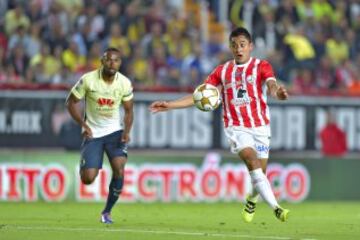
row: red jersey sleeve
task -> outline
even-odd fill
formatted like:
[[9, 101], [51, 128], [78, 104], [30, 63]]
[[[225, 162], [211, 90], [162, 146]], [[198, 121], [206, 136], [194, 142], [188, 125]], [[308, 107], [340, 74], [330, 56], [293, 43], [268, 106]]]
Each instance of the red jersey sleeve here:
[[276, 80], [273, 69], [270, 63], [264, 60], [262, 60], [260, 64], [260, 68], [261, 82], [265, 82], [270, 79], [272, 79]]
[[219, 65], [210, 73], [204, 82], [206, 84], [210, 84], [214, 86], [217, 86], [221, 84], [221, 73], [223, 66], [224, 65]]

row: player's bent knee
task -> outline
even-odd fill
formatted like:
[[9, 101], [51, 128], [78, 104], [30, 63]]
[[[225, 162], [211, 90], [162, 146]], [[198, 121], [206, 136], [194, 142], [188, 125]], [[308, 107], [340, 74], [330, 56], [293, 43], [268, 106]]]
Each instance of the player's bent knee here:
[[90, 185], [92, 182], [93, 184], [93, 181], [95, 180], [91, 179], [85, 177], [81, 177], [81, 179], [82, 183], [86, 185]]
[[88, 185], [92, 184], [93, 182], [93, 180], [91, 179], [86, 179], [82, 178], [81, 181], [83, 184]]
[[88, 185], [92, 183], [93, 183], [96, 178], [97, 174], [97, 170], [91, 169], [87, 169], [85, 170], [81, 170], [80, 172], [81, 180], [83, 184]]
[[257, 154], [255, 150], [256, 149], [254, 149], [250, 147], [247, 147], [243, 149], [239, 152], [239, 156], [245, 161], [251, 161], [259, 159], [257, 158]]
[[245, 148], [239, 152], [239, 154], [240, 158], [244, 161], [247, 166], [249, 170], [253, 170], [258, 168], [262, 168], [262, 165], [260, 160], [258, 159], [256, 151], [253, 148], [249, 147], [247, 148]]
[[88, 185], [94, 182], [94, 181], [96, 177], [95, 175], [95, 177], [91, 176], [85, 176], [81, 175], [81, 180], [83, 184]]
[[262, 166], [260, 160], [256, 159], [254, 159], [252, 160], [245, 161], [247, 166], [250, 171], [253, 170], [258, 169], [262, 169], [263, 172]]

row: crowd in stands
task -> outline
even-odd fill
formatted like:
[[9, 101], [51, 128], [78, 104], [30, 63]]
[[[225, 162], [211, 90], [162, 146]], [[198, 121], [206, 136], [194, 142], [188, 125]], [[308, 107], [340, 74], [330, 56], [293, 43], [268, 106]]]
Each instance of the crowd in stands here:
[[[104, 49], [111, 46], [121, 49], [123, 62], [120, 71], [131, 79], [136, 88], [148, 90], [167, 89], [185, 90], [195, 88], [213, 68], [231, 58], [227, 43], [227, 37], [225, 33], [209, 32], [209, 41], [203, 42], [198, 17], [182, 7], [185, 3], [201, 1], [172, 0], [1, 0], [0, 5], [0, 84], [42, 84], [71, 86], [84, 73], [100, 66], [100, 58]], [[254, 36], [254, 55], [269, 60], [272, 64], [279, 79], [295, 94], [360, 94], [360, 1], [356, 0], [334, 1], [325, 0], [228, 0], [229, 29], [238, 26], [246, 26]], [[221, 1], [207, 0], [209, 11], [218, 19]]]

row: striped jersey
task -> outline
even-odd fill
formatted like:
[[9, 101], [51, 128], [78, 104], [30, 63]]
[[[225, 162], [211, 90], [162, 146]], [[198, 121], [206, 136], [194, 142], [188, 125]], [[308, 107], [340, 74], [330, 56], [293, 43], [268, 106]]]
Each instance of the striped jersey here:
[[223, 119], [225, 127], [236, 126], [242, 126], [248, 128], [258, 127], [268, 125], [270, 122], [269, 108], [267, 104], [267, 87], [265, 83], [269, 80], [274, 80], [276, 81], [272, 67], [267, 61], [254, 58], [250, 58], [248, 62], [242, 65], [236, 64], [234, 60], [229, 61], [224, 64], [217, 66], [204, 82], [216, 86], [222, 86], [221, 91], [223, 107]]
[[85, 120], [92, 131], [94, 138], [105, 136], [119, 130], [123, 129], [123, 124], [121, 116], [120, 107], [123, 102], [131, 100], [133, 97], [133, 89], [130, 80], [119, 72], [116, 73], [113, 82], [107, 84], [103, 79], [101, 73], [101, 69], [98, 69], [84, 74], [71, 90], [71, 92], [76, 98], [81, 99], [85, 98]]

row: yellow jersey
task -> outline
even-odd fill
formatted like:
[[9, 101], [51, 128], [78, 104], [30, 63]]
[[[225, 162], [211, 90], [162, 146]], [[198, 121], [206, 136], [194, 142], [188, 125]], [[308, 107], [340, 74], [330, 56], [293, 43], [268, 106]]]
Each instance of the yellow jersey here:
[[120, 108], [122, 102], [131, 100], [133, 97], [133, 88], [130, 80], [119, 72], [116, 73], [112, 83], [108, 83], [103, 80], [101, 72], [102, 68], [84, 74], [74, 86], [71, 90], [71, 92], [76, 98], [81, 99], [85, 98], [85, 121], [92, 131], [93, 137], [95, 138], [107, 135], [119, 130], [123, 129], [123, 125]]

